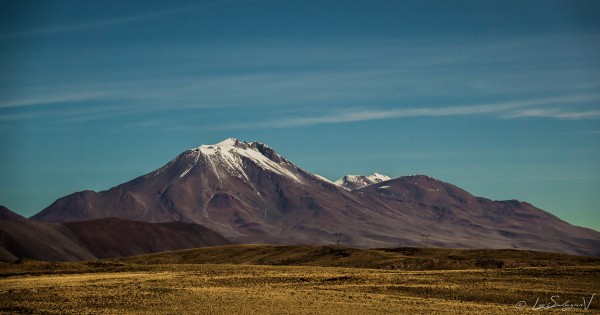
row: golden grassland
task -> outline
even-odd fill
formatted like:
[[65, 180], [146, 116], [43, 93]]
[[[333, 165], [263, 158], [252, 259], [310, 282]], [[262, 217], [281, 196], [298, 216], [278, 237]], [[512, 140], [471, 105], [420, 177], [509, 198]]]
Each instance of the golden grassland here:
[[[295, 314], [536, 314], [544, 313], [569, 314], [577, 313], [586, 314], [600, 313], [600, 298], [596, 295], [586, 310], [582, 309], [583, 298], [588, 302], [594, 293], [600, 293], [600, 266], [596, 264], [584, 266], [561, 266], [442, 270], [394, 270], [338, 267], [192, 263], [171, 263], [163, 260], [150, 263], [139, 263], [140, 256], [129, 260], [68, 263], [50, 263], [29, 261], [0, 264], [0, 313], [69, 314]], [[560, 304], [567, 302], [575, 307], [564, 310], [561, 306], [545, 310], [532, 310], [538, 297], [538, 305], [552, 303], [551, 296]], [[519, 301], [526, 303], [526, 307], [516, 308]]]

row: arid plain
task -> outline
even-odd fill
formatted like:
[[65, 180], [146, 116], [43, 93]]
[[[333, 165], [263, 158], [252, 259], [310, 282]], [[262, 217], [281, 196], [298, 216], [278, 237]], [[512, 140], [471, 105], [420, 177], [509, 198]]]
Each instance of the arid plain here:
[[517, 251], [488, 250], [484, 251], [433, 249], [364, 250], [333, 247], [254, 246], [221, 247], [165, 253], [112, 260], [64, 263], [26, 261], [0, 264], [0, 313], [62, 314], [286, 314], [497, 314], [581, 313], [586, 314], [600, 313], [600, 263], [596, 258]]

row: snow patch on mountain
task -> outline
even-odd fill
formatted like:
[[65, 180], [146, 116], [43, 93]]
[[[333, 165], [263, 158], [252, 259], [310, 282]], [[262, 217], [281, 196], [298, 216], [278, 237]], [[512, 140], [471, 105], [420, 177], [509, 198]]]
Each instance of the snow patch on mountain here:
[[376, 173], [372, 174], [367, 176], [363, 175], [347, 175], [340, 179], [334, 182], [337, 185], [347, 189], [351, 190], [382, 182], [392, 179], [390, 177], [382, 174]]
[[386, 181], [392, 179], [391, 177], [381, 174], [377, 173], [373, 173], [372, 175], [367, 176], [368, 179], [375, 182], [379, 182]]
[[194, 157], [194, 162], [189, 165], [186, 169], [179, 177], [182, 178], [189, 173], [190, 170], [195, 167], [196, 163], [197, 164], [200, 157], [200, 155], [196, 153]]

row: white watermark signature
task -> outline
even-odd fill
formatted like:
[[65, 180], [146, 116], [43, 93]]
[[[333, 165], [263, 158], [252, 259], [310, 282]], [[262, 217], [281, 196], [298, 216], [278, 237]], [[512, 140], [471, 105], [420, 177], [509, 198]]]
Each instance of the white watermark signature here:
[[559, 295], [555, 295], [551, 296], [548, 300], [544, 300], [540, 301], [540, 297], [538, 297], [534, 303], [530, 305], [524, 300], [520, 301], [515, 304], [515, 307], [519, 309], [531, 308], [533, 310], [563, 309], [561, 310], [575, 309], [588, 310], [596, 294], [597, 293], [593, 293], [589, 298], [583, 297], [581, 303], [577, 302], [572, 302], [569, 300], [563, 301]]

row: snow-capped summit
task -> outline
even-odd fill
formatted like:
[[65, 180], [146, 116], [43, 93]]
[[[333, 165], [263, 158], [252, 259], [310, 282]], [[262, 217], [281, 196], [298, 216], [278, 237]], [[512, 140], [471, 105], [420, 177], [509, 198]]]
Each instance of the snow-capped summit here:
[[199, 164], [214, 170], [216, 176], [228, 174], [242, 179], [249, 180], [249, 176], [247, 172], [249, 165], [254, 165], [264, 170], [270, 171], [279, 175], [287, 177], [297, 182], [304, 182], [298, 172], [299, 168], [278, 154], [268, 146], [259, 142], [250, 142], [250, 143], [233, 138], [229, 138], [213, 145], [203, 145], [186, 151], [178, 157], [180, 161], [179, 163], [186, 166], [181, 172], [180, 177], [183, 178]]
[[367, 176], [363, 175], [347, 175], [340, 179], [334, 182], [337, 185], [347, 189], [351, 190], [359, 188], [373, 184], [383, 182], [391, 179], [390, 177], [382, 174], [376, 173]]
[[218, 151], [221, 152], [235, 150], [248, 150], [250, 149], [266, 156], [271, 159], [275, 158], [279, 160], [283, 158], [276, 154], [270, 147], [265, 144], [256, 141], [250, 142], [241, 141], [237, 139], [233, 138], [228, 138], [216, 144], [212, 145], [202, 145], [199, 147], [190, 150], [195, 151], [199, 150], [205, 154], [213, 154]]
[[233, 138], [229, 138], [212, 145], [203, 145], [187, 150], [161, 168], [150, 174], [157, 177], [169, 170], [181, 179], [187, 178], [191, 175], [209, 172], [218, 182], [227, 181], [227, 178], [236, 178], [243, 181], [249, 186], [254, 188], [255, 177], [258, 171], [283, 177], [300, 184], [309, 184], [317, 182], [327, 185], [334, 183], [320, 176], [304, 170], [280, 155], [267, 145], [257, 141], [247, 142]]
[[243, 149], [247, 149], [250, 145], [249, 143], [241, 141], [237, 139], [233, 138], [228, 138], [216, 144], [212, 145], [202, 145], [199, 147], [191, 149], [192, 151], [196, 150], [200, 150], [203, 154], [212, 154], [216, 152], [214, 151], [220, 150]]

